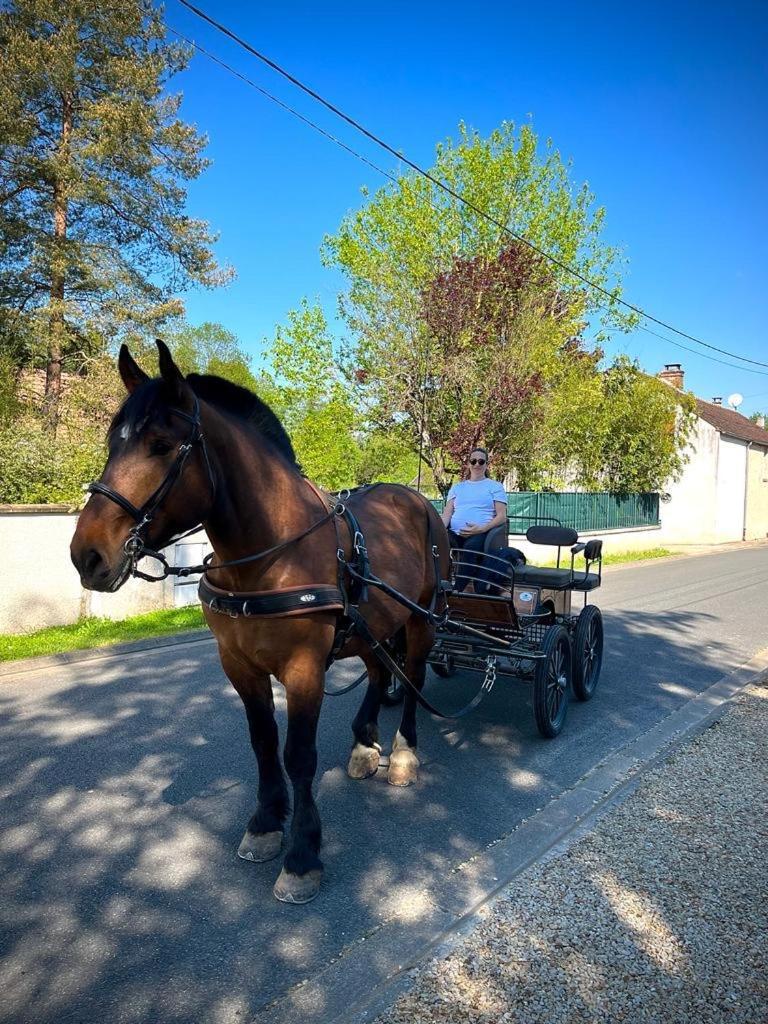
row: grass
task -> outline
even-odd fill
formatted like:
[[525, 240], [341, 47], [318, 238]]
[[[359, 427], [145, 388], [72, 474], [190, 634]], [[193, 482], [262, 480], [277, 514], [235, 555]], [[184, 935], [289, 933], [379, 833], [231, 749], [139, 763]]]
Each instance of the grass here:
[[657, 547], [644, 550], [635, 551], [611, 552], [604, 554], [603, 561], [603, 565], [610, 565], [652, 559], [669, 556], [675, 553], [668, 549], [661, 547]]
[[[76, 650], [89, 649], [165, 635], [206, 626], [199, 606], [194, 605], [180, 608], [153, 612], [117, 621], [104, 618], [87, 618], [71, 625], [51, 627], [24, 634], [0, 635], [0, 662]], [[668, 549], [660, 547], [640, 551], [610, 552], [603, 557], [604, 566], [663, 557], [672, 554]], [[554, 561], [544, 564], [555, 565]]]
[[205, 626], [200, 606], [194, 605], [184, 607], [153, 612], [117, 621], [104, 618], [86, 618], [70, 625], [51, 627], [24, 634], [0, 635], [0, 662], [42, 655], [56, 654], [68, 651], [100, 647], [174, 633]]
[[[657, 547], [644, 550], [632, 551], [606, 552], [603, 557], [603, 565], [606, 566], [665, 557], [675, 553], [663, 547]], [[569, 568], [570, 564], [570, 554], [567, 548], [564, 548], [561, 560], [561, 567]], [[575, 568], [584, 570], [584, 562], [580, 554], [575, 560]], [[556, 558], [549, 561], [535, 562], [544, 567], [552, 567], [556, 565]], [[590, 571], [597, 571], [594, 567]]]

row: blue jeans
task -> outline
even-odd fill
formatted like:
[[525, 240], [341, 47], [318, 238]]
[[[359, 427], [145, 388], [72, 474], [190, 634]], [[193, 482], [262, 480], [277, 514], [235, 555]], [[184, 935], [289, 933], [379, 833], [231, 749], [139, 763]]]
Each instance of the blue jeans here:
[[[472, 580], [476, 593], [486, 593], [488, 586], [488, 576], [480, 566], [482, 559], [475, 557], [474, 552], [483, 552], [487, 533], [485, 532], [464, 537], [457, 534], [452, 530], [448, 530], [451, 547], [467, 553], [462, 559], [456, 578], [456, 588], [457, 592], [463, 592]], [[469, 575], [458, 575], [462, 570], [471, 574]]]

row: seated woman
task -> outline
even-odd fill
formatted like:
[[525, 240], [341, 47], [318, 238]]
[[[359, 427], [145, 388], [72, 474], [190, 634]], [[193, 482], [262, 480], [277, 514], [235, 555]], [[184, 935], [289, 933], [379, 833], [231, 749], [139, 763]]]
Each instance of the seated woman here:
[[[483, 552], [487, 533], [495, 527], [506, 523], [507, 514], [506, 495], [502, 484], [490, 479], [488, 471], [488, 452], [482, 448], [474, 448], [467, 461], [467, 476], [461, 481], [454, 484], [449, 491], [442, 518], [449, 531], [451, 546], [469, 552]], [[472, 571], [475, 593], [485, 593], [487, 589], [487, 575], [479, 568]], [[456, 579], [456, 589], [461, 593], [470, 582], [470, 577], [459, 574]], [[474, 554], [466, 554], [463, 560], [465, 565], [480, 562]]]

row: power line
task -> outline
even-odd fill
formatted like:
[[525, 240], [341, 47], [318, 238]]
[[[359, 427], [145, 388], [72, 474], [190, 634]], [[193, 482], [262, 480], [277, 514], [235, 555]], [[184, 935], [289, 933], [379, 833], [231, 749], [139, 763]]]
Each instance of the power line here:
[[[178, 0], [179, 3], [261, 61], [373, 142], [471, 210], [558, 267], [605, 296], [613, 303], [619, 304], [649, 321], [701, 346], [746, 363], [768, 368], [768, 363], [752, 359], [723, 349], [706, 342], [646, 312], [641, 308], [625, 300], [543, 249], [480, 208], [370, 131], [361, 124], [225, 26], [187, 0]], [[392, 175], [384, 171], [298, 114], [301, 118], [390, 179], [394, 180]]]
[[[362, 154], [274, 95], [254, 81], [193, 40], [169, 25], [168, 30], [214, 63], [251, 87], [268, 99], [312, 129], [388, 179], [397, 184], [397, 178], [385, 169], [374, 163]], [[736, 365], [691, 348], [661, 334], [642, 324], [638, 324], [638, 329], [700, 358], [716, 362], [734, 369], [755, 374], [768, 376], [766, 372]], [[439, 206], [429, 201], [429, 205], [436, 211], [440, 212]]]

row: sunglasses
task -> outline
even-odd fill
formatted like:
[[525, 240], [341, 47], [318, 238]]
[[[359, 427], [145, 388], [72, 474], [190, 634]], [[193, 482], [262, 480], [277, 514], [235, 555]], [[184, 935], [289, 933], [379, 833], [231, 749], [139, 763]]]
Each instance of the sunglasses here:
[[486, 459], [482, 458], [472, 458], [468, 460], [470, 465], [479, 465], [481, 466], [486, 464]]

